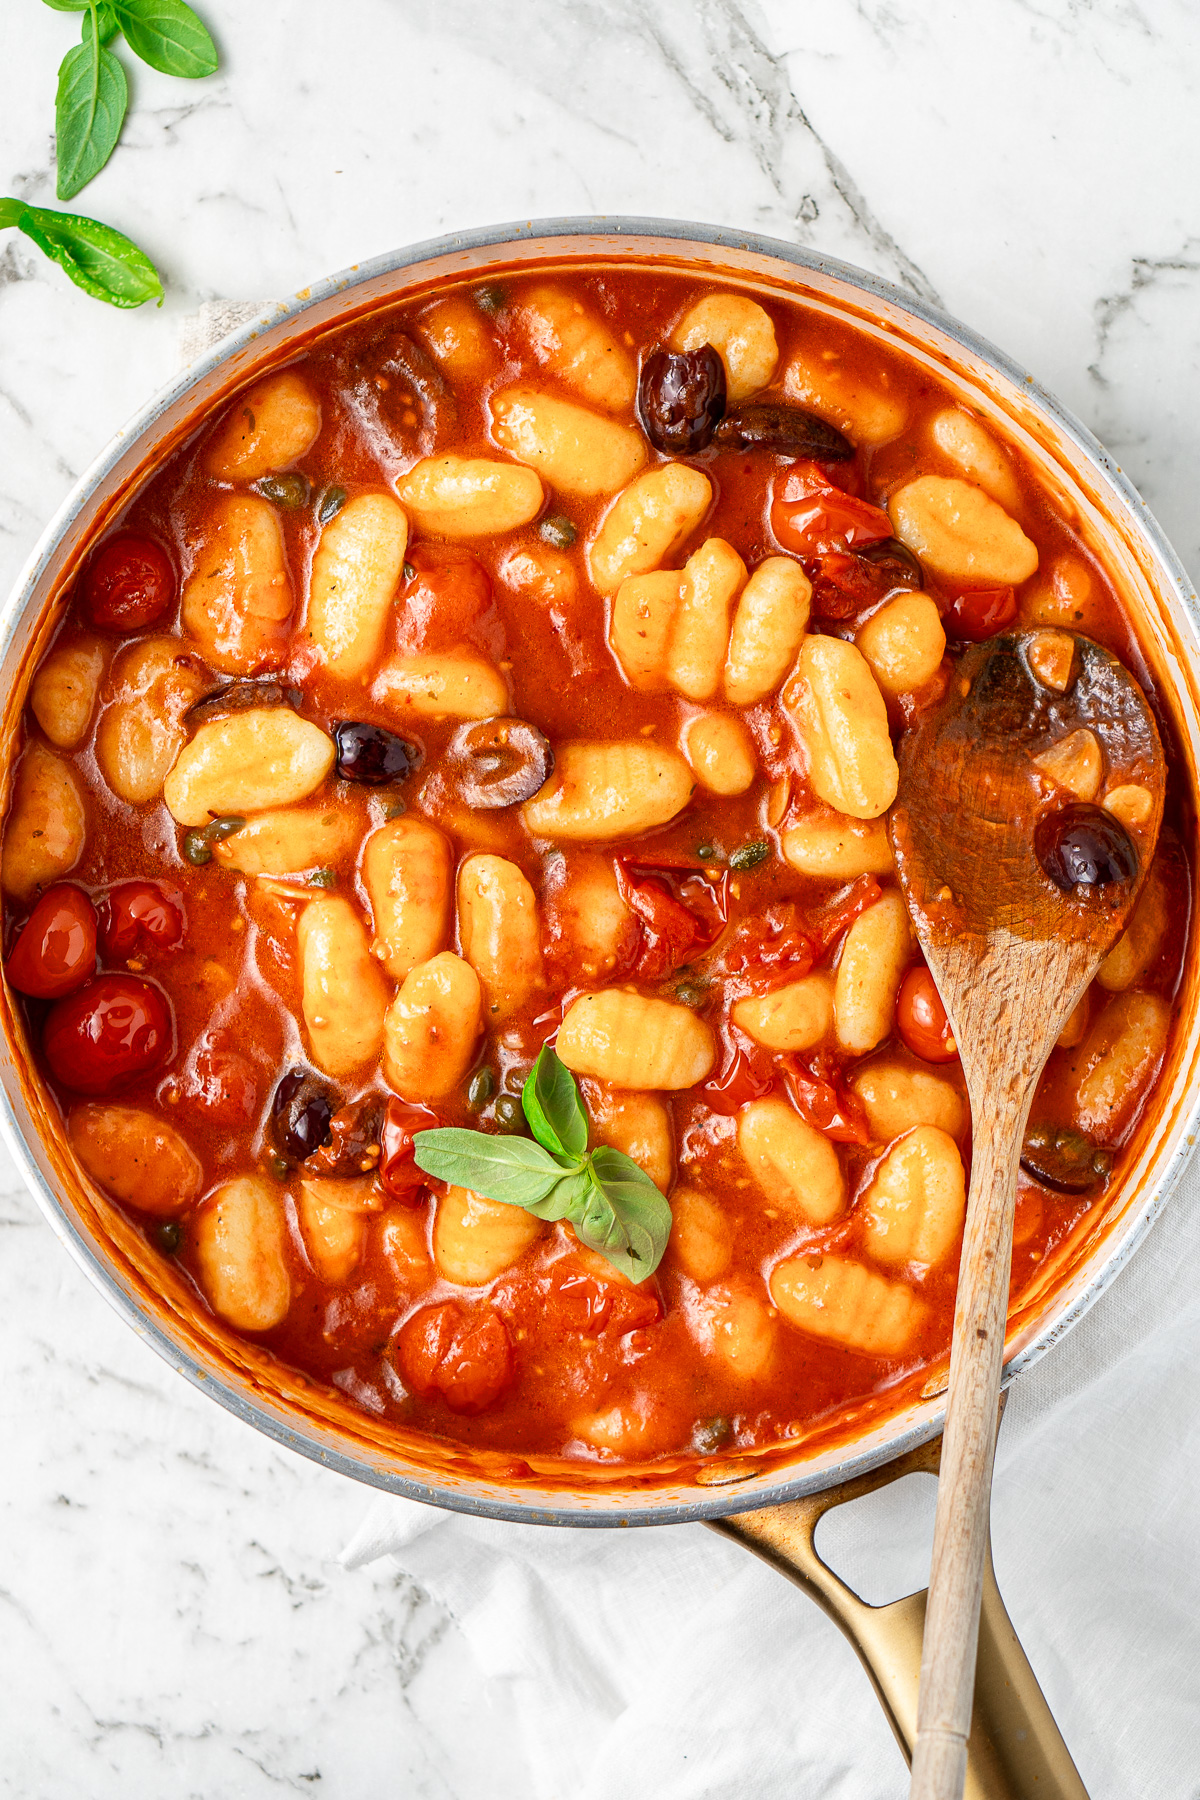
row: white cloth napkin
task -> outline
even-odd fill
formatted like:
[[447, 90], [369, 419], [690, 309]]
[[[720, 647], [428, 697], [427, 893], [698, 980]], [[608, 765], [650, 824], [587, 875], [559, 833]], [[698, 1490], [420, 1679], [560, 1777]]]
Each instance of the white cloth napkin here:
[[[349, 1570], [386, 1555], [452, 1612], [494, 1698], [518, 1721], [534, 1800], [728, 1800], [899, 1800], [908, 1791], [903, 1761], [852, 1650], [814, 1604], [742, 1550], [699, 1525], [616, 1531], [529, 1527], [463, 1517], [390, 1496], [375, 1500], [341, 1559]], [[1000, 1439], [993, 1506], [994, 1549], [1004, 1599], [1093, 1800], [1200, 1800], [1200, 1506], [1200, 1165], [1193, 1166], [1137, 1258], [1071, 1334], [1012, 1389]], [[915, 1478], [827, 1517], [818, 1536], [821, 1552], [866, 1600], [879, 1603], [926, 1584], [935, 1483]], [[264, 309], [260, 303], [213, 301], [185, 323], [180, 347], [185, 362]]]

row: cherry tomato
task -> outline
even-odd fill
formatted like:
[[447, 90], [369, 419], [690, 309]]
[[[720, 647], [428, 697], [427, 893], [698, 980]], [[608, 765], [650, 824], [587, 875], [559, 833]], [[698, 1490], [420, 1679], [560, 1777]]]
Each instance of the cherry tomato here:
[[88, 609], [96, 627], [117, 631], [135, 630], [158, 620], [173, 602], [175, 591], [175, 573], [165, 551], [154, 541], [134, 534], [120, 534], [103, 545], [94, 557], [85, 578], [85, 592]]
[[182, 941], [186, 927], [186, 919], [181, 896], [150, 881], [136, 880], [120, 884], [109, 891], [101, 903], [99, 913], [99, 940], [103, 954], [110, 960], [126, 960], [137, 953], [174, 948]]
[[892, 525], [886, 511], [847, 493], [832, 483], [817, 464], [799, 461], [774, 485], [771, 506], [771, 525], [779, 544], [807, 558], [881, 542], [894, 536]]
[[959, 1054], [942, 1002], [927, 966], [917, 965], [909, 970], [902, 981], [897, 998], [896, 1019], [897, 1030], [906, 1047], [923, 1060], [936, 1063], [950, 1062]]
[[714, 1112], [731, 1117], [748, 1101], [763, 1097], [774, 1086], [774, 1073], [769, 1054], [757, 1048], [749, 1051], [736, 1043], [727, 1053], [726, 1059], [719, 1074], [705, 1083], [701, 1091], [705, 1104]]
[[[787, 901], [774, 904], [739, 927], [732, 943], [724, 955], [725, 967], [731, 973], [756, 977], [756, 991], [768, 991], [771, 985], [800, 978], [809, 973], [818, 959], [819, 947], [796, 901]], [[765, 983], [757, 978], [763, 975], [769, 976]]]
[[173, 1014], [165, 993], [155, 984], [132, 975], [106, 973], [90, 981], [52, 1008], [44, 1023], [42, 1047], [54, 1079], [78, 1093], [99, 1094], [116, 1091], [136, 1077], [161, 1067], [174, 1052]]
[[416, 1133], [437, 1127], [440, 1123], [439, 1115], [425, 1107], [411, 1104], [393, 1095], [388, 1100], [380, 1135], [381, 1154], [378, 1170], [379, 1183], [391, 1198], [415, 1205], [429, 1179], [416, 1165], [413, 1153], [413, 1138]]
[[192, 1054], [181, 1085], [184, 1100], [200, 1106], [206, 1120], [216, 1124], [242, 1128], [256, 1117], [258, 1097], [258, 1078], [253, 1063], [237, 1052], [203, 1040]]
[[836, 1068], [823, 1067], [821, 1057], [814, 1059], [818, 1065], [815, 1069], [804, 1064], [798, 1056], [790, 1055], [780, 1059], [788, 1092], [799, 1115], [832, 1141], [865, 1145], [871, 1141], [864, 1104], [847, 1086]]
[[58, 883], [44, 893], [18, 935], [5, 967], [9, 984], [23, 994], [42, 999], [59, 999], [79, 987], [95, 972], [97, 928], [96, 914], [90, 899], [74, 884]]
[[511, 1342], [501, 1317], [490, 1307], [467, 1309], [455, 1300], [420, 1310], [402, 1326], [395, 1349], [403, 1379], [418, 1393], [428, 1397], [439, 1393], [453, 1411], [464, 1413], [478, 1413], [493, 1402], [513, 1378], [514, 1368]]
[[818, 956], [823, 959], [839, 937], [858, 917], [881, 897], [882, 891], [878, 882], [873, 876], [867, 875], [857, 878], [822, 906], [809, 915], [806, 921], [808, 932], [817, 949]]
[[651, 1282], [637, 1287], [616, 1279], [608, 1281], [586, 1272], [568, 1257], [556, 1266], [547, 1309], [555, 1326], [562, 1332], [573, 1332], [591, 1337], [607, 1331], [618, 1337], [656, 1323], [662, 1315], [662, 1307]]
[[948, 638], [959, 640], [981, 641], [1009, 626], [1017, 617], [1018, 607], [1012, 587], [971, 590], [960, 594], [953, 599], [943, 617]]
[[403, 607], [408, 630], [415, 633], [417, 647], [431, 648], [469, 641], [489, 655], [503, 654], [503, 627], [493, 599], [492, 580], [483, 565], [468, 551], [452, 545], [421, 545], [410, 547], [407, 560], [414, 573], [413, 581], [403, 589]]

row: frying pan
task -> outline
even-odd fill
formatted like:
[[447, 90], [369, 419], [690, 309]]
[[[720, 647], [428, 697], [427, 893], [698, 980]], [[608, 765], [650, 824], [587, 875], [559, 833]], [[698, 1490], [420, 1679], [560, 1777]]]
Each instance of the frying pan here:
[[[314, 337], [394, 303], [430, 281], [635, 262], [798, 299], [908, 353], [1030, 458], [1083, 539], [1114, 576], [1163, 700], [1193, 810], [1200, 764], [1200, 610], [1176, 556], [1133, 488], [1086, 429], [1014, 363], [964, 327], [883, 279], [781, 242], [702, 225], [638, 218], [568, 218], [455, 234], [380, 257], [307, 289], [232, 335], [161, 391], [106, 448], [54, 517], [0, 615], [0, 760], [7, 786], [28, 678], [57, 623], [74, 573], [136, 486], [236, 388], [265, 368], [297, 355]], [[548, 1462], [516, 1476], [504, 1457], [430, 1442], [394, 1442], [384, 1428], [202, 1315], [184, 1281], [74, 1167], [57, 1112], [31, 1077], [8, 992], [0, 993], [0, 1127], [49, 1223], [86, 1274], [142, 1338], [203, 1392], [279, 1443], [356, 1480], [444, 1508], [509, 1520], [589, 1527], [706, 1521], [763, 1557], [809, 1593], [846, 1633], [865, 1665], [903, 1750], [912, 1747], [924, 1594], [875, 1609], [862, 1603], [817, 1557], [813, 1532], [824, 1511], [917, 1469], [936, 1472], [944, 1407], [944, 1373], [890, 1413], [871, 1409], [769, 1461], [732, 1458], [635, 1472]], [[1182, 1173], [1200, 1109], [1200, 957], [1190, 948], [1178, 997], [1176, 1034], [1152, 1106], [1130, 1145], [1121, 1188], [1055, 1252], [1008, 1322], [1005, 1387], [1049, 1350], [1107, 1286], [1139, 1244]], [[997, 1800], [1038, 1795], [1078, 1800], [1085, 1792], [1005, 1613], [988, 1557], [967, 1794]]]

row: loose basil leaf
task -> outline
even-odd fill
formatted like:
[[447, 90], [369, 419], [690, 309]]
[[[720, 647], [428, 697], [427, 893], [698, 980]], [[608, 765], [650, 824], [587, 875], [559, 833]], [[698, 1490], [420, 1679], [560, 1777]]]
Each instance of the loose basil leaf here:
[[219, 65], [217, 51], [211, 36], [202, 21], [184, 0], [110, 0], [129, 47], [142, 60], [157, 70], [168, 75], [192, 79], [211, 75]]
[[522, 1105], [534, 1137], [551, 1152], [581, 1157], [587, 1150], [588, 1120], [573, 1076], [549, 1045], [544, 1045], [522, 1089]]
[[71, 199], [101, 170], [118, 141], [129, 99], [125, 72], [113, 54], [99, 43], [95, 10], [85, 16], [82, 43], [68, 51], [60, 66], [56, 97], [57, 197]]
[[72, 281], [90, 295], [122, 308], [132, 308], [163, 297], [162, 283], [151, 260], [129, 239], [111, 227], [86, 216], [27, 206], [13, 199], [0, 200], [0, 228], [13, 224], [64, 269]]
[[441, 1128], [417, 1133], [413, 1140], [414, 1161], [425, 1174], [466, 1188], [483, 1197], [529, 1209], [546, 1198], [568, 1171], [547, 1149], [527, 1138], [485, 1134], [460, 1128]]
[[594, 1183], [580, 1215], [571, 1218], [578, 1236], [633, 1281], [639, 1281], [653, 1273], [664, 1254], [672, 1224], [671, 1209], [665, 1197], [639, 1166], [623, 1152], [601, 1145], [588, 1158]]

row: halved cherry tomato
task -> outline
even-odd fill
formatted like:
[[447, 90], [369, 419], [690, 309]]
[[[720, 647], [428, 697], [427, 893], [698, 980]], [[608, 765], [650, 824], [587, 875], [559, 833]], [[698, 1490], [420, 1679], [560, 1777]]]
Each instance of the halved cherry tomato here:
[[786, 1087], [799, 1115], [833, 1141], [864, 1145], [871, 1141], [865, 1108], [857, 1095], [847, 1088], [839, 1072], [823, 1063], [819, 1055], [815, 1060], [816, 1068], [804, 1064], [797, 1056], [789, 1055], [780, 1059]]
[[663, 1314], [658, 1295], [648, 1283], [639, 1288], [617, 1280], [608, 1281], [586, 1272], [572, 1259], [565, 1259], [555, 1269], [547, 1306], [551, 1324], [563, 1330], [593, 1337], [610, 1330], [616, 1337], [655, 1324]]
[[107, 974], [90, 981], [52, 1008], [44, 1022], [42, 1048], [55, 1080], [78, 1093], [98, 1094], [116, 1091], [129, 1082], [166, 1064], [174, 1050], [174, 1024], [171, 1006], [161, 987], [133, 975]]
[[110, 890], [101, 902], [99, 910], [99, 942], [104, 955], [110, 960], [125, 960], [138, 953], [175, 948], [182, 940], [187, 926], [182, 896], [151, 881], [136, 880], [121, 884]]
[[407, 1320], [396, 1340], [396, 1356], [403, 1379], [418, 1393], [429, 1398], [439, 1393], [453, 1411], [475, 1414], [490, 1405], [510, 1382], [514, 1372], [512, 1346], [504, 1322], [490, 1306], [470, 1310], [455, 1300], [422, 1309]]
[[646, 982], [660, 981], [694, 954], [708, 948], [720, 934], [727, 918], [726, 875], [715, 885], [698, 868], [649, 864], [655, 873], [643, 873], [646, 866], [620, 857], [614, 864], [620, 896], [639, 922], [640, 934], [630, 967]]
[[413, 1153], [413, 1138], [416, 1133], [437, 1127], [441, 1121], [436, 1113], [422, 1106], [411, 1104], [394, 1095], [389, 1097], [380, 1134], [381, 1155], [378, 1170], [378, 1179], [385, 1192], [392, 1198], [414, 1205], [419, 1201], [421, 1190], [428, 1184], [428, 1178], [416, 1165]]
[[402, 590], [406, 634], [411, 638], [413, 648], [440, 648], [470, 642], [489, 656], [503, 655], [503, 625], [493, 599], [492, 581], [484, 566], [468, 551], [453, 545], [421, 545], [410, 547], [408, 558], [414, 577]]
[[789, 901], [775, 904], [740, 927], [724, 958], [725, 967], [730, 973], [751, 975], [770, 974], [777, 982], [796, 980], [808, 974], [818, 959], [819, 948], [798, 905]]
[[950, 639], [980, 641], [1008, 627], [1017, 618], [1018, 608], [1014, 590], [1010, 587], [971, 590], [961, 593], [952, 600], [944, 616], [945, 631]]
[[816, 557], [832, 552], [881, 542], [894, 536], [888, 513], [834, 485], [818, 464], [799, 461], [773, 485], [770, 517], [773, 532], [780, 545], [804, 557]]
[[899, 988], [896, 1011], [896, 1028], [906, 1047], [923, 1060], [936, 1063], [948, 1062], [957, 1058], [958, 1050], [944, 1007], [929, 969], [923, 965], [916, 965], [906, 973]]
[[189, 1059], [181, 1084], [183, 1100], [201, 1106], [206, 1120], [216, 1124], [243, 1128], [256, 1116], [258, 1099], [258, 1078], [254, 1065], [238, 1052], [213, 1042], [207, 1037], [198, 1045]]
[[775, 1074], [769, 1054], [757, 1048], [749, 1049], [735, 1042], [729, 1046], [720, 1072], [702, 1086], [701, 1092], [705, 1102], [712, 1111], [727, 1116], [733, 1115], [748, 1101], [763, 1097], [775, 1084]]
[[868, 875], [857, 878], [822, 906], [806, 916], [806, 931], [816, 946], [818, 958], [824, 958], [842, 934], [861, 914], [881, 898], [882, 890], [875, 877]]
[[125, 631], [138, 629], [158, 620], [173, 602], [175, 594], [175, 574], [167, 554], [157, 543], [142, 536], [127, 533], [116, 536], [100, 547], [85, 577], [85, 597], [93, 623], [104, 630]]
[[58, 999], [78, 988], [94, 974], [96, 963], [97, 919], [92, 903], [82, 890], [70, 883], [59, 883], [46, 890], [18, 935], [5, 967], [9, 984], [23, 994], [42, 999]]

